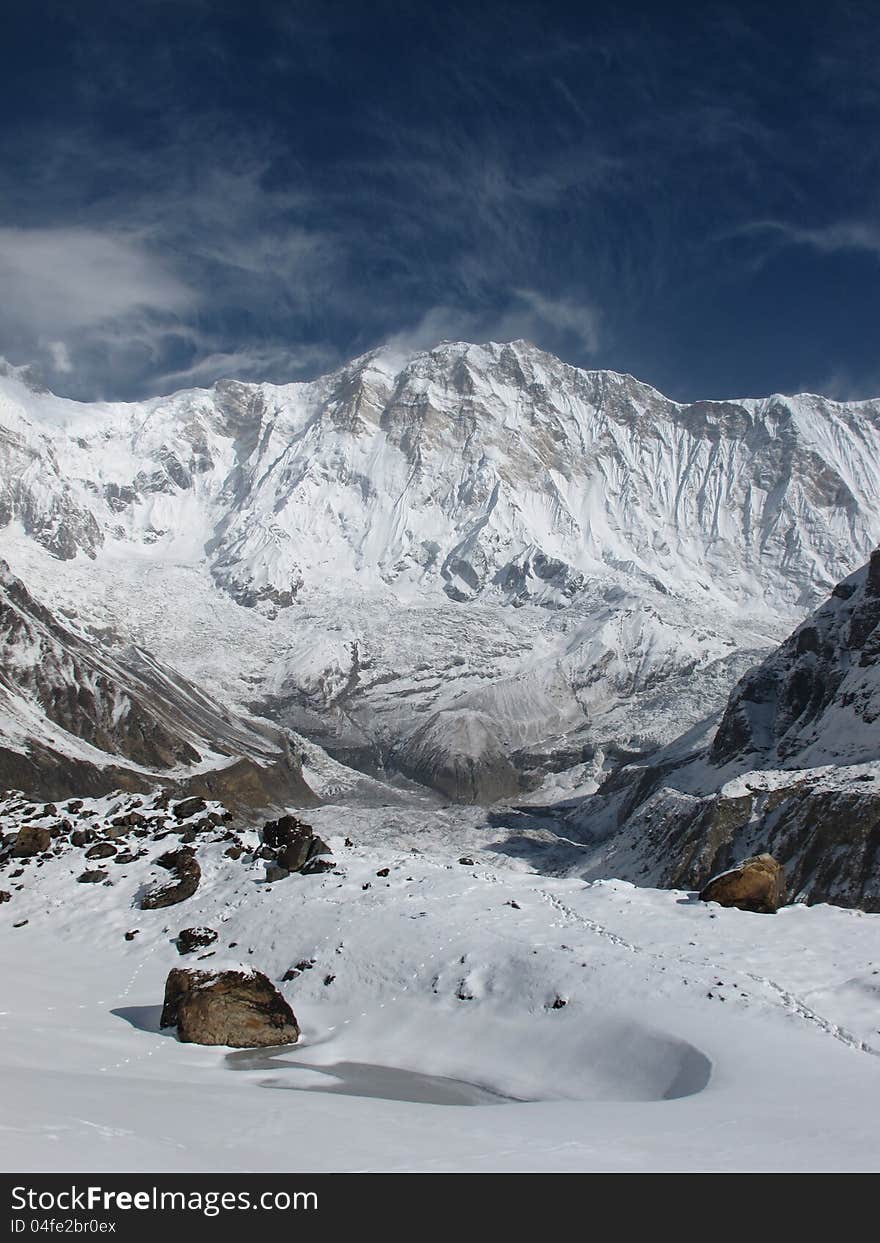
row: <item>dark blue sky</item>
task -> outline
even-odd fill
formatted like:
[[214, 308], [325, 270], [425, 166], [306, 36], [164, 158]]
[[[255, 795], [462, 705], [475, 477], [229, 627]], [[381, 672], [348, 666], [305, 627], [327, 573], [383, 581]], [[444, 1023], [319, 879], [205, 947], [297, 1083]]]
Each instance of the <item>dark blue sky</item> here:
[[880, 393], [880, 6], [873, 4], [463, 4], [143, 0], [139, 5], [32, 1], [4, 6], [0, 61], [0, 352], [14, 362], [39, 361], [52, 388], [80, 397], [133, 397], [231, 375], [282, 380], [311, 376], [387, 340], [427, 347], [444, 338], [501, 339], [523, 336], [579, 365], [630, 371], [677, 398], [718, 397], [808, 389], [846, 398]]

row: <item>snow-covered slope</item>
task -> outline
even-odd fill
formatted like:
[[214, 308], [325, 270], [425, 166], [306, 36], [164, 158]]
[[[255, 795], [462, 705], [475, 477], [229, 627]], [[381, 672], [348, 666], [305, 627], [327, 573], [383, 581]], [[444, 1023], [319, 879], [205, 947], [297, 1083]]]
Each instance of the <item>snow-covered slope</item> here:
[[521, 341], [505, 345], [448, 344], [402, 360], [377, 351], [316, 382], [283, 386], [227, 382], [138, 404], [78, 404], [30, 389], [21, 375], [0, 376], [0, 533], [4, 555], [41, 603], [73, 610], [84, 625], [110, 626], [226, 703], [263, 713], [311, 737], [340, 759], [381, 777], [396, 766], [430, 780], [423, 760], [455, 753], [476, 719], [489, 720], [463, 785], [440, 783], [451, 798], [473, 796], [472, 771], [498, 770], [498, 753], [514, 767], [494, 791], [517, 794], [569, 762], [599, 765], [613, 751], [647, 752], [721, 708], [731, 684], [880, 540], [880, 402], [840, 404], [813, 396], [678, 405], [629, 376], [575, 369]]
[[[772, 917], [705, 905], [686, 893], [536, 875], [520, 861], [474, 848], [473, 864], [459, 863], [454, 843], [471, 808], [423, 816], [326, 808], [308, 816], [335, 853], [334, 871], [267, 884], [256, 832], [232, 825], [247, 851], [230, 858], [225, 826], [194, 835], [202, 879], [196, 894], [172, 909], [131, 909], [141, 891], [164, 873], [155, 860], [170, 844], [127, 831], [134, 848], [103, 862], [105, 884], [77, 884], [84, 851], [71, 847], [1, 869], [0, 933], [8, 947], [0, 1022], [0, 1167], [25, 1171], [444, 1171], [875, 1170], [879, 1098], [878, 917], [827, 907], [791, 906]], [[158, 1026], [166, 976], [173, 966], [220, 967], [241, 963], [268, 973], [292, 1005], [304, 1035], [295, 1047], [243, 1051], [184, 1045]], [[207, 960], [180, 955], [174, 941], [181, 928], [207, 926], [219, 934]], [[100, 826], [120, 801], [106, 799], [81, 808]]]

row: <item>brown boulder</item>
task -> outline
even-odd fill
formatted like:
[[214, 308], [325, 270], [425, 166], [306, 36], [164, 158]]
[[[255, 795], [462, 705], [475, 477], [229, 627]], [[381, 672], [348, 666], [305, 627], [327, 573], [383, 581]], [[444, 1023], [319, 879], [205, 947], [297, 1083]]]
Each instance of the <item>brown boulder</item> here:
[[136, 811], [131, 811], [114, 817], [110, 824], [117, 828], [128, 828], [139, 827], [146, 823], [146, 819], [143, 815]]
[[167, 977], [161, 1023], [162, 1028], [176, 1026], [179, 1039], [183, 1042], [244, 1048], [261, 1047], [296, 1043], [300, 1033], [294, 1013], [281, 994], [264, 974], [253, 970], [210, 971], [176, 968]]
[[12, 843], [12, 853], [14, 857], [22, 858], [34, 856], [48, 850], [51, 843], [51, 836], [48, 829], [27, 825], [19, 829]]
[[183, 847], [177, 850], [166, 852], [156, 858], [155, 863], [164, 869], [175, 872], [184, 873], [191, 869], [193, 865], [197, 866], [194, 853], [190, 848]]
[[762, 854], [747, 859], [728, 870], [710, 879], [699, 895], [701, 900], [756, 913], [776, 913], [779, 907], [785, 904], [786, 896], [785, 874], [781, 865], [770, 854]]
[[117, 854], [117, 848], [110, 842], [100, 842], [90, 847], [85, 853], [85, 858], [90, 860], [95, 859], [109, 858]]
[[143, 896], [140, 903], [141, 909], [148, 910], [163, 909], [180, 903], [191, 897], [197, 890], [200, 878], [200, 870], [197, 874], [189, 873], [173, 883], [162, 886], [158, 886]]

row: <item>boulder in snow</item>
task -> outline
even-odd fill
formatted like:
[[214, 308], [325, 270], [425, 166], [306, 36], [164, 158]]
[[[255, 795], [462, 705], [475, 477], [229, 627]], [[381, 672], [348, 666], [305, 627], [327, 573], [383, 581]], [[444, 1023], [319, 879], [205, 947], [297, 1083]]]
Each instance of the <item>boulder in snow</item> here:
[[172, 883], [155, 887], [143, 896], [140, 903], [141, 910], [162, 909], [179, 903], [191, 897], [197, 890], [201, 877], [201, 869], [192, 851], [186, 848], [182, 848], [176, 851], [165, 853], [156, 860], [157, 864], [172, 872], [175, 878]]
[[34, 856], [48, 850], [51, 843], [51, 836], [49, 830], [31, 825], [24, 825], [18, 831], [13, 841], [12, 848], [12, 856], [21, 858]]
[[730, 869], [712, 878], [700, 893], [701, 900], [756, 913], [774, 913], [785, 903], [786, 895], [785, 875], [782, 867], [770, 854], [762, 854], [747, 859]]
[[176, 939], [177, 949], [181, 955], [193, 952], [195, 949], [207, 947], [217, 941], [218, 935], [216, 931], [208, 927], [193, 927], [181, 930]]
[[204, 800], [197, 796], [192, 796], [174, 804], [172, 809], [174, 817], [179, 821], [185, 820], [206, 810], [206, 804]]
[[161, 1023], [162, 1028], [176, 1026], [179, 1038], [182, 1042], [243, 1048], [292, 1044], [298, 1040], [300, 1032], [295, 1015], [281, 994], [263, 973], [247, 969], [212, 971], [176, 968], [167, 977]]

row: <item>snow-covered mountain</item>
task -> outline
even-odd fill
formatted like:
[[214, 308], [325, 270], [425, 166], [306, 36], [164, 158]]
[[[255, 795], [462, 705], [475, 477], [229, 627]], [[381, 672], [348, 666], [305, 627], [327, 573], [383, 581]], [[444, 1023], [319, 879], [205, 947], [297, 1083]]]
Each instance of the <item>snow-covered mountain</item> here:
[[43, 606], [74, 613], [80, 626], [113, 629], [122, 644], [136, 644], [222, 702], [306, 734], [342, 760], [381, 777], [397, 772], [451, 796], [485, 801], [526, 791], [560, 768], [582, 783], [615, 755], [650, 751], [722, 708], [731, 685], [880, 540], [880, 401], [843, 404], [812, 396], [679, 405], [629, 376], [575, 369], [523, 342], [500, 345], [449, 344], [402, 359], [378, 350], [315, 382], [282, 386], [228, 382], [141, 403], [75, 403], [38, 391], [11, 368], [0, 380], [0, 540], [5, 558]]

